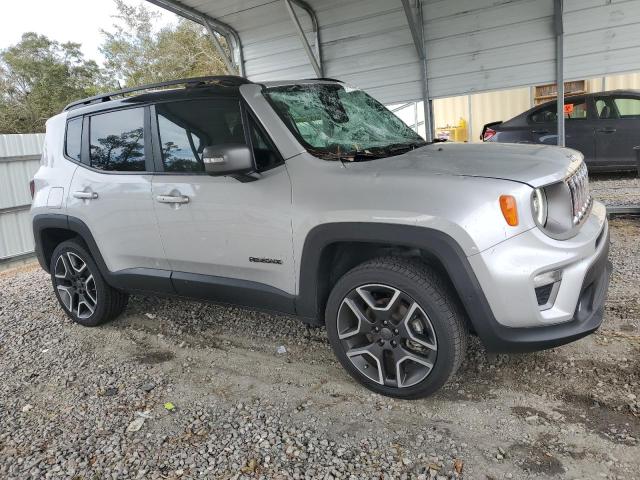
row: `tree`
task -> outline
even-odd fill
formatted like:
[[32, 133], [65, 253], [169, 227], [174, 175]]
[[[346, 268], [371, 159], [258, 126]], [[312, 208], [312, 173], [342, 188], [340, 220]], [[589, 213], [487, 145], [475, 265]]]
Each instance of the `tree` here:
[[32, 32], [24, 33], [19, 43], [0, 52], [0, 133], [26, 133], [43, 132], [46, 119], [60, 112], [66, 104], [73, 100], [95, 94], [100, 90], [106, 88], [104, 78], [97, 64], [91, 60], [85, 60], [77, 43], [60, 43]]
[[113, 32], [101, 31], [105, 38], [100, 50], [105, 57], [105, 68], [109, 76], [129, 86], [159, 82], [173, 79], [226, 73], [225, 64], [215, 48], [207, 31], [202, 26], [184, 19], [154, 31], [154, 22], [158, 20], [158, 15], [142, 5], [136, 7], [128, 5], [121, 0], [115, 0], [119, 14], [115, 17], [117, 21], [113, 26]]

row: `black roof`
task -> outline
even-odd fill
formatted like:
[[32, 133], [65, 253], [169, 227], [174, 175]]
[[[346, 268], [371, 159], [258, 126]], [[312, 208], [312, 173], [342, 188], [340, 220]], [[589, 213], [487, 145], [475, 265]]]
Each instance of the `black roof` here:
[[[170, 98], [177, 94], [181, 96], [196, 89], [200, 92], [201, 89], [218, 93], [237, 93], [239, 87], [244, 84], [253, 83], [245, 78], [237, 76], [206, 76], [183, 79], [179, 79], [123, 89], [86, 98], [68, 104], [63, 111], [67, 111], [91, 105], [95, 105], [120, 99], [130, 102], [140, 101], [144, 102], [153, 99], [158, 100], [164, 97]], [[137, 92], [146, 92], [132, 97], [127, 97], [127, 95]], [[167, 87], [177, 87], [184, 86], [184, 89], [171, 89], [167, 90]], [[108, 106], [104, 104], [104, 109]]]

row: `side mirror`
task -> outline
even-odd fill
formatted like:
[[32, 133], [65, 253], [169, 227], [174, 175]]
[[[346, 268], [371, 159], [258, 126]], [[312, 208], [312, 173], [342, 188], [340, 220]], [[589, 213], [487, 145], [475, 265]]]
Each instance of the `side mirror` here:
[[220, 144], [222, 145], [209, 146], [205, 147], [203, 153], [203, 161], [206, 173], [213, 176], [220, 176], [243, 175], [254, 171], [253, 155], [249, 147], [244, 144]]

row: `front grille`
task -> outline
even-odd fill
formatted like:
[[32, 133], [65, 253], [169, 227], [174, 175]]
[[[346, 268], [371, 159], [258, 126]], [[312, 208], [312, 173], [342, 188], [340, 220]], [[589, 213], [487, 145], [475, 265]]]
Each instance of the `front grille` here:
[[579, 225], [587, 215], [591, 206], [592, 200], [589, 191], [588, 173], [585, 163], [581, 162], [577, 168], [567, 176], [565, 180], [570, 192], [572, 204], [573, 225]]

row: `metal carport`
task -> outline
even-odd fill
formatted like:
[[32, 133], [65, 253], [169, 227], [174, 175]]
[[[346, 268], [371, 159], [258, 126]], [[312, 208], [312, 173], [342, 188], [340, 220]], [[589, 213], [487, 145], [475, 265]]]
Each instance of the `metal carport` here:
[[[556, 81], [559, 88], [559, 106], [562, 101], [564, 81], [636, 70], [640, 69], [640, 0], [278, 0], [147, 0], [153, 3], [206, 26], [226, 39], [233, 55], [227, 59], [228, 69], [255, 81], [308, 78], [322, 76], [338, 78], [363, 88], [386, 104], [421, 100]], [[432, 133], [428, 100], [425, 105], [428, 138]], [[563, 142], [564, 118], [559, 116], [559, 143]]]

